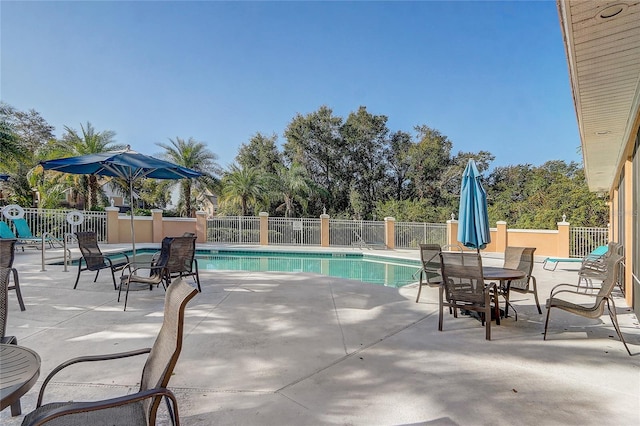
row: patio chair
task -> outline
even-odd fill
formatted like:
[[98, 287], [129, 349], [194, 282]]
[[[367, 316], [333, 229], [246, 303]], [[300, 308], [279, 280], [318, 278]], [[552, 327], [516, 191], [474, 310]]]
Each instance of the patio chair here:
[[6, 222], [0, 220], [0, 240], [13, 240], [22, 246], [22, 250], [24, 251], [24, 246], [28, 246], [39, 247], [41, 246], [41, 240], [37, 239], [29, 239], [25, 240], [23, 239], [19, 239]]
[[38, 237], [33, 234], [27, 222], [24, 218], [15, 218], [10, 220], [12, 220], [16, 233], [17, 238], [22, 241], [31, 245], [37, 245], [39, 248], [44, 240], [52, 249], [56, 243], [58, 243], [58, 246], [62, 246], [56, 238], [50, 237]]
[[159, 286], [161, 282], [165, 290], [170, 281], [170, 276], [168, 266], [169, 259], [172, 247], [173, 237], [165, 237], [162, 241], [161, 246], [161, 250], [154, 255], [149, 264], [145, 264], [137, 262], [128, 263], [122, 269], [118, 297], [118, 302], [120, 302], [120, 298], [123, 287], [126, 288], [125, 295], [124, 309], [126, 312], [129, 290], [132, 283], [141, 283], [149, 286], [149, 290], [152, 290], [153, 285]]
[[454, 309], [454, 315], [458, 309], [478, 312], [485, 327], [485, 336], [486, 340], [491, 340], [491, 321], [493, 309], [498, 326], [500, 322], [500, 314], [497, 300], [491, 305], [496, 295], [497, 287], [495, 283], [485, 284], [483, 277], [482, 262], [479, 253], [468, 253], [440, 252], [443, 282], [440, 288], [439, 317], [438, 331], [442, 331], [443, 325], [443, 308], [447, 306]]
[[17, 340], [15, 336], [5, 336], [6, 327], [8, 312], [8, 287], [11, 270], [7, 268], [0, 268], [0, 343], [5, 344], [17, 344]]
[[23, 300], [19, 283], [19, 279], [17, 269], [13, 268], [13, 264], [15, 255], [15, 249], [16, 239], [0, 239], [0, 268], [6, 268], [10, 270], [12, 274], [14, 283], [12, 286], [8, 286], [8, 290], [15, 290], [18, 301], [21, 311], [25, 311], [26, 309]]
[[533, 294], [535, 299], [537, 309], [539, 314], [542, 313], [538, 298], [536, 278], [532, 274], [534, 262], [534, 253], [537, 248], [525, 247], [511, 247], [507, 246], [505, 250], [505, 254], [503, 266], [504, 268], [520, 270], [526, 274], [524, 278], [510, 281], [507, 288], [500, 288], [500, 292], [504, 297], [506, 302], [505, 307], [505, 316], [507, 316], [510, 305], [515, 313], [515, 318], [517, 322], [517, 311], [510, 302], [510, 292], [513, 291], [524, 294]]
[[419, 285], [416, 300], [416, 304], [419, 300], [419, 299], [423, 285], [438, 287], [442, 281], [440, 258], [441, 247], [437, 244], [419, 244], [422, 267], [418, 272], [419, 274]]
[[[171, 284], [165, 298], [163, 324], [152, 347], [117, 354], [84, 356], [69, 360], [56, 367], [45, 379], [40, 390], [35, 410], [25, 416], [22, 425], [34, 426], [43, 424], [54, 425], [155, 425], [158, 407], [163, 398], [166, 402], [173, 425], [179, 425], [179, 419], [177, 399], [167, 387], [182, 348], [185, 309], [188, 302], [197, 294], [196, 290], [182, 279], [178, 279]], [[115, 398], [91, 402], [65, 402], [42, 404], [46, 386], [59, 371], [76, 363], [120, 359], [143, 354], [148, 354], [142, 373], [138, 392]], [[106, 366], [102, 371], [109, 372]]]
[[167, 266], [168, 271], [171, 278], [193, 276], [199, 291], [202, 291], [199, 277], [198, 264], [197, 259], [195, 259], [195, 242], [197, 237], [191, 233], [186, 233], [182, 236], [178, 237], [173, 237], [171, 244], [171, 248]]
[[[78, 284], [81, 272], [87, 270], [97, 272], [93, 282], [96, 282], [100, 271], [108, 268], [111, 272], [114, 288], [117, 291], [115, 276], [115, 272], [120, 270], [126, 266], [129, 262], [129, 258], [127, 254], [123, 252], [116, 252], [107, 254], [103, 254], [100, 249], [97, 242], [97, 236], [95, 232], [75, 232], [82, 257], [78, 262], [78, 274], [73, 288], [76, 289]], [[112, 256], [122, 257], [126, 260], [115, 261], [111, 259]], [[83, 260], [86, 266], [82, 268]]]
[[[599, 289], [590, 289], [570, 284], [559, 284], [552, 288], [549, 299], [547, 301], [547, 314], [545, 324], [543, 340], [546, 340], [551, 308], [557, 308], [586, 318], [595, 319], [600, 318], [604, 313], [604, 308], [606, 306], [613, 325], [620, 339], [624, 345], [630, 356], [631, 354], [622, 334], [617, 320], [616, 309], [614, 301], [611, 295], [613, 289], [618, 279], [617, 275], [621, 272], [618, 267], [623, 257], [615, 254], [608, 258], [607, 263], [607, 275], [602, 285]], [[570, 295], [573, 300], [567, 300], [558, 296]]]

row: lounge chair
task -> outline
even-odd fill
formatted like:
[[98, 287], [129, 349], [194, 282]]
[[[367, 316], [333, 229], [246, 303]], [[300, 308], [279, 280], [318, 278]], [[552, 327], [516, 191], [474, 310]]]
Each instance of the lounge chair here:
[[18, 239], [30, 245], [36, 245], [40, 246], [44, 240], [52, 249], [56, 243], [60, 247], [62, 247], [62, 243], [57, 239], [50, 236], [36, 237], [32, 232], [27, 222], [24, 218], [14, 218], [12, 220], [14, 227], [16, 231], [16, 235]]
[[[579, 287], [584, 279], [587, 286], [593, 286], [593, 281], [604, 281], [607, 274], [607, 261], [610, 256], [615, 255], [623, 256], [624, 252], [623, 245], [616, 242], [610, 242], [608, 245], [608, 249], [605, 254], [598, 258], [590, 260], [585, 260], [582, 264], [578, 273], [578, 285]], [[616, 284], [621, 285], [622, 272], [618, 273], [618, 279]], [[622, 261], [618, 266], [619, 269], [623, 267]]]
[[438, 287], [442, 282], [442, 277], [440, 259], [441, 247], [437, 244], [419, 244], [422, 267], [418, 272], [419, 274], [419, 285], [416, 300], [416, 304], [419, 300], [423, 284], [424, 285]]
[[536, 306], [539, 314], [542, 313], [537, 293], [537, 284], [536, 279], [532, 274], [534, 259], [534, 253], [537, 248], [523, 247], [506, 247], [505, 252], [505, 256], [503, 266], [505, 268], [520, 270], [526, 274], [525, 278], [509, 281], [508, 289], [502, 288], [499, 290], [504, 297], [506, 302], [505, 309], [505, 315], [507, 317], [509, 305], [515, 311], [515, 318], [517, 321], [517, 311], [510, 302], [510, 291], [526, 294], [533, 294], [535, 299]]
[[[22, 239], [19, 239], [6, 222], [0, 220], [0, 240], [14, 240], [18, 244], [22, 246], [26, 246], [41, 247], [42, 242], [38, 239], [30, 239], [26, 240]], [[24, 247], [21, 248], [24, 250]]]
[[[45, 424], [56, 425], [152, 425], [156, 424], [157, 410], [163, 398], [166, 402], [169, 414], [174, 425], [179, 425], [179, 416], [176, 396], [167, 387], [182, 348], [185, 309], [188, 302], [197, 294], [196, 290], [181, 278], [172, 283], [167, 292], [165, 299], [163, 322], [153, 347], [115, 354], [86, 356], [71, 359], [59, 365], [45, 379], [40, 390], [35, 410], [25, 416], [22, 426], [33, 426]], [[101, 401], [85, 402], [65, 402], [42, 404], [46, 386], [59, 371], [76, 363], [120, 359], [143, 354], [148, 354], [142, 373], [138, 392], [119, 397]], [[112, 367], [111, 363], [101, 371], [108, 373]]]
[[[93, 282], [96, 282], [100, 271], [104, 269], [110, 269], [113, 281], [114, 289], [117, 290], [115, 276], [115, 272], [119, 271], [129, 263], [129, 258], [127, 254], [123, 252], [115, 252], [107, 254], [102, 253], [97, 243], [97, 236], [95, 232], [75, 232], [77, 238], [82, 257], [78, 262], [78, 274], [73, 288], [76, 289], [78, 284], [81, 272], [87, 270], [97, 272]], [[116, 257], [124, 258], [124, 260], [112, 260], [111, 256]], [[86, 266], [82, 267], [83, 260]]]
[[15, 254], [15, 249], [16, 239], [0, 239], [0, 268], [7, 268], [12, 272], [14, 285], [8, 286], [8, 290], [14, 290], [16, 294], [21, 311], [26, 310], [23, 300], [19, 283], [19, 279], [17, 270], [13, 266]]
[[[543, 269], [552, 271], [555, 270], [558, 264], [562, 262], [571, 263], [579, 263], [581, 264], [585, 262], [594, 261], [599, 259], [608, 251], [608, 246], [599, 246], [591, 252], [586, 256], [582, 258], [573, 258], [551, 257], [547, 257], [543, 262]], [[548, 267], [546, 266], [552, 264], [553, 264], [553, 268]]]
[[[551, 308], [557, 308], [586, 318], [597, 319], [603, 315], [605, 306], [606, 306], [613, 325], [620, 339], [624, 345], [630, 356], [631, 354], [622, 334], [617, 320], [616, 309], [614, 301], [611, 295], [613, 289], [618, 279], [618, 275], [620, 271], [619, 265], [623, 258], [615, 253], [607, 259], [607, 275], [602, 286], [598, 289], [590, 289], [570, 284], [559, 284], [552, 288], [549, 299], [547, 301], [547, 313], [544, 330], [544, 335], [543, 339], [546, 340]], [[560, 295], [565, 296], [570, 295], [572, 300], [567, 300], [558, 296]]]
[[11, 270], [8, 268], [0, 268], [0, 343], [5, 344], [17, 344], [17, 340], [15, 336], [5, 336], [6, 327], [8, 312], [8, 287]]
[[497, 287], [495, 283], [485, 284], [483, 276], [481, 256], [477, 253], [440, 252], [443, 282], [440, 288], [439, 317], [438, 330], [442, 332], [443, 324], [443, 307], [447, 306], [453, 309], [456, 315], [458, 307], [464, 311], [474, 311], [480, 314], [482, 323], [485, 327], [485, 340], [491, 340], [491, 329], [492, 309], [498, 325], [500, 324], [500, 314], [497, 300], [491, 305], [496, 295]]

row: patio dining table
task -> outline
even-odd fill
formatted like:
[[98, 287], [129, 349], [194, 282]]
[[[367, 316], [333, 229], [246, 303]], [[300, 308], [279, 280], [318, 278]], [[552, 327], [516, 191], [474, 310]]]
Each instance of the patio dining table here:
[[483, 279], [490, 281], [499, 281], [499, 291], [505, 299], [507, 306], [505, 306], [505, 317], [507, 317], [509, 299], [510, 281], [523, 278], [527, 275], [524, 272], [517, 269], [512, 269], [500, 267], [483, 267]]
[[0, 411], [5, 409], [6, 407], [11, 406], [11, 416], [17, 416], [21, 414], [20, 398], [28, 391], [32, 388], [39, 376], [41, 363], [40, 356], [34, 351], [28, 348], [12, 344], [0, 344]]

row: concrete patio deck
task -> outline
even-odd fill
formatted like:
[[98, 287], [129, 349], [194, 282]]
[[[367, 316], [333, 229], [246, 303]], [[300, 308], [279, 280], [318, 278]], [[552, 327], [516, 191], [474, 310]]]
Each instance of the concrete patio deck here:
[[[640, 425], [640, 356], [628, 356], [607, 316], [592, 321], [556, 310], [552, 311], [549, 340], [542, 341], [545, 311], [539, 316], [531, 295], [513, 294], [512, 301], [518, 310], [518, 322], [511, 316], [492, 328], [492, 341], [485, 341], [483, 326], [471, 317], [445, 315], [443, 333], [437, 330], [438, 290], [425, 287], [419, 303], [415, 303], [416, 284], [397, 289], [303, 273], [268, 273], [225, 271], [200, 271], [203, 292], [189, 303], [186, 314], [184, 347], [169, 387], [176, 393], [183, 425], [592, 425]], [[27, 310], [21, 313], [13, 291], [9, 293], [8, 334], [17, 336], [19, 344], [36, 350], [43, 360], [38, 384], [22, 398], [23, 415], [33, 409], [42, 380], [60, 362], [79, 355], [119, 352], [150, 346], [160, 326], [164, 292], [160, 290], [130, 292], [127, 312], [123, 312], [106, 270], [94, 285], [92, 273], [83, 272], [77, 290], [72, 289], [77, 270], [62, 272], [62, 266], [49, 266], [41, 273], [39, 251], [17, 252], [15, 261]], [[97, 399], [136, 392], [145, 356], [134, 359], [68, 369], [49, 385], [44, 401]], [[560, 282], [577, 283], [576, 270], [544, 271], [539, 261], [533, 271], [538, 280], [540, 300], [543, 305], [552, 286]], [[640, 353], [640, 328], [636, 317], [619, 296], [616, 301], [621, 327], [633, 354]], [[12, 418], [8, 407], [0, 415], [0, 423], [7, 426], [20, 424], [22, 416]], [[485, 265], [501, 266], [501, 258], [485, 256]], [[418, 258], [418, 251], [394, 251], [396, 255]], [[169, 424], [163, 413], [161, 424]]]

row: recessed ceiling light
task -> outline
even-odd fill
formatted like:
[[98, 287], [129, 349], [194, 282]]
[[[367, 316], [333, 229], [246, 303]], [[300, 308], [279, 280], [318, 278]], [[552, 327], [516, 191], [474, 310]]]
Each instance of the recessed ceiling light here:
[[626, 8], [627, 10], [628, 5], [624, 3], [619, 3], [611, 5], [606, 7], [597, 13], [596, 17], [604, 20], [612, 18], [621, 14]]

